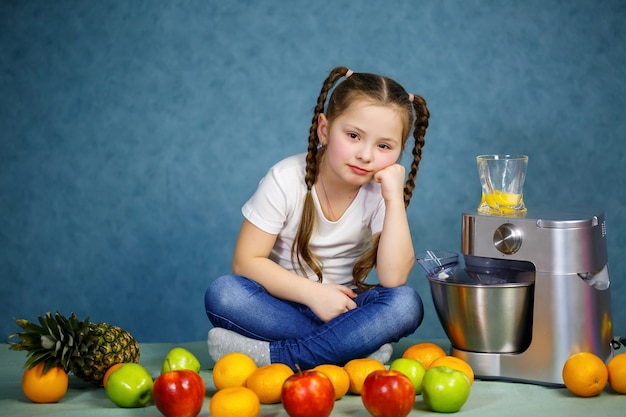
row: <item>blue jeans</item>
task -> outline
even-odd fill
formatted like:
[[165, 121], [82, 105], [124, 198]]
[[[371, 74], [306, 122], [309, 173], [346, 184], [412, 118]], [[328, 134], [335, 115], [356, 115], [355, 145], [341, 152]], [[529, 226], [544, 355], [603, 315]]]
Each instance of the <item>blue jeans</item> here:
[[216, 279], [205, 292], [205, 305], [208, 318], [214, 326], [231, 330], [248, 337], [269, 342], [271, 363], [284, 363], [294, 368], [297, 363], [301, 369], [309, 369], [320, 364], [344, 364], [351, 359], [368, 356], [384, 344], [397, 341], [415, 331], [423, 319], [423, 307], [421, 299], [414, 289], [408, 286], [389, 288], [379, 286], [360, 292], [355, 300], [357, 307], [327, 322], [320, 320], [307, 306], [273, 297], [258, 283], [242, 276], [227, 275]]

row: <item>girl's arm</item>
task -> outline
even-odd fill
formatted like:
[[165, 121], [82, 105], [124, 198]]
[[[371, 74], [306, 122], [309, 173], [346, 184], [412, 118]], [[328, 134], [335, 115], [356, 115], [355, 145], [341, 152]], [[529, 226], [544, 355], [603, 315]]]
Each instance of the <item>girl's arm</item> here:
[[387, 287], [395, 287], [406, 283], [415, 262], [414, 250], [408, 222], [403, 193], [404, 181], [404, 166], [396, 164], [377, 172], [375, 179], [380, 182], [386, 209], [378, 247], [376, 272], [381, 285]]
[[292, 273], [268, 258], [277, 236], [265, 232], [244, 219], [237, 241], [232, 262], [233, 274], [244, 276], [257, 282], [261, 285], [273, 296], [282, 299], [297, 302], [308, 306], [320, 319], [327, 321], [348, 310], [357, 307], [353, 300], [356, 295], [350, 288], [342, 285], [324, 285]]

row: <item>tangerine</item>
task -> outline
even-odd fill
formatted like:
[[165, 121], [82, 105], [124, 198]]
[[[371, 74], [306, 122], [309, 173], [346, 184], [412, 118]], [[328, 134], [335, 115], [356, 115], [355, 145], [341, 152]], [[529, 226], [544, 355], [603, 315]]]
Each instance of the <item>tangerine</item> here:
[[247, 379], [246, 387], [252, 390], [258, 397], [261, 403], [266, 404], [272, 404], [281, 402], [282, 385], [287, 378], [295, 373], [287, 364], [278, 363], [274, 363], [268, 365], [262, 366], [253, 371]]
[[252, 358], [244, 353], [236, 352], [231, 352], [220, 358], [215, 364], [213, 368], [212, 376], [214, 384], [217, 390], [230, 387], [245, 387], [248, 378], [258, 367]]
[[353, 394], [360, 395], [366, 377], [372, 372], [376, 370], [382, 370], [386, 369], [385, 365], [380, 361], [372, 358], [359, 358], [351, 360], [344, 365], [344, 370], [349, 374], [350, 382], [349, 391]]
[[626, 351], [625, 353], [621, 353], [615, 356], [609, 361], [607, 365], [608, 375], [608, 382], [611, 388], [616, 392], [622, 394], [626, 394]]
[[406, 349], [401, 357], [406, 358], [415, 359], [421, 362], [422, 364], [427, 370], [431, 367], [431, 363], [436, 359], [447, 355], [443, 348], [438, 345], [434, 343], [426, 342], [418, 343], [411, 346]]
[[350, 378], [347, 371], [342, 367], [337, 365], [329, 364], [321, 364], [312, 369], [323, 373], [330, 379], [334, 389], [335, 393], [335, 400], [337, 400], [344, 396], [348, 391], [350, 387]]
[[573, 355], [568, 358], [565, 363], [562, 370], [562, 377], [567, 389], [574, 394], [581, 397], [590, 397], [598, 395], [604, 390], [608, 380], [608, 371], [604, 361], [594, 354], [589, 352], [581, 352]]
[[260, 411], [260, 401], [257, 395], [251, 389], [244, 387], [227, 387], [215, 393], [210, 400], [209, 405], [211, 416], [216, 417], [257, 417]]
[[68, 388], [69, 379], [67, 374], [63, 368], [59, 366], [53, 366], [45, 373], [43, 372], [46, 363], [42, 362], [24, 371], [21, 384], [23, 392], [28, 399], [36, 403], [53, 403], [57, 402], [63, 398], [67, 392]]
[[461, 359], [454, 356], [446, 355], [447, 356], [440, 357], [436, 359], [432, 362], [430, 367], [433, 368], [439, 366], [444, 366], [463, 372], [467, 376], [469, 380], [471, 385], [473, 384], [475, 377], [472, 367], [465, 361]]

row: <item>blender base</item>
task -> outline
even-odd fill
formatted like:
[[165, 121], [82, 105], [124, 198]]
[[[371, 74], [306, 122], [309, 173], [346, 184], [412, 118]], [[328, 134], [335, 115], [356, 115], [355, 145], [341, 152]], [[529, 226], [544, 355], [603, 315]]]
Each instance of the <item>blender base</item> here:
[[511, 382], [526, 383], [554, 387], [564, 387], [561, 375], [561, 369], [552, 368], [548, 366], [540, 361], [534, 361], [528, 357], [523, 353], [486, 353], [470, 352], [458, 349], [452, 346], [450, 354], [465, 361], [472, 367], [476, 379], [483, 380], [498, 380]]

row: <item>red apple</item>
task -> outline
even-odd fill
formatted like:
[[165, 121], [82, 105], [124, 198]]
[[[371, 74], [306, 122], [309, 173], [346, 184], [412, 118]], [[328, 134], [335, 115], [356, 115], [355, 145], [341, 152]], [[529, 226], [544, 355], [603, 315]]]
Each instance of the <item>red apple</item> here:
[[206, 393], [204, 380], [198, 373], [192, 370], [185, 369], [166, 372], [158, 376], [153, 385], [153, 400], [158, 410], [166, 417], [196, 417], [201, 411], [204, 401]]
[[326, 375], [321, 372], [313, 370], [309, 370], [296, 373], [287, 378], [283, 384], [281, 393], [282, 403], [285, 410], [290, 417], [328, 417], [334, 408], [335, 398], [334, 388], [331, 381]]
[[406, 375], [399, 371], [395, 370], [378, 370], [370, 373], [366, 378], [363, 384], [361, 395], [362, 401], [367, 411], [374, 417], [405, 417], [410, 413], [413, 408], [416, 396], [414, 387], [412, 382]]

